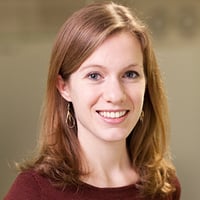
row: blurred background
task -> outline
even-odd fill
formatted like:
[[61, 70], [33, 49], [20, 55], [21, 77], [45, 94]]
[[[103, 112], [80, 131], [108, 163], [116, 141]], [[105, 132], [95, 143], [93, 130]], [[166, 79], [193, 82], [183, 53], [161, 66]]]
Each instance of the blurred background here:
[[[68, 16], [81, 7], [93, 1], [83, 0], [72, 1], [68, 0], [0, 0], [0, 200], [5, 195], [12, 183], [16, 175], [13, 165], [15, 161], [20, 161], [30, 155], [34, 149], [38, 138], [39, 118], [45, 87], [49, 60], [52, 46], [54, 42], [57, 32]], [[132, 7], [143, 20], [148, 24], [153, 36], [153, 40], [156, 53], [163, 75], [168, 95], [171, 121], [171, 147], [177, 171], [182, 187], [182, 200], [200, 200], [199, 182], [200, 178], [200, 161], [199, 157], [200, 149], [200, 129], [199, 125], [200, 121], [200, 92], [199, 88], [200, 82], [200, 0], [170, 0], [166, 1], [154, 0], [128, 0], [126, 1], [114, 1]]]

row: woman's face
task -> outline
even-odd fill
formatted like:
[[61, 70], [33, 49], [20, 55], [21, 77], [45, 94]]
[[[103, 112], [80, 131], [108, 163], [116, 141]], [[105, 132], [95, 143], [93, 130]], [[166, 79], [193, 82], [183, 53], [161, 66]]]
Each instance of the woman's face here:
[[143, 67], [143, 57], [140, 44], [137, 39], [127, 32], [121, 32], [111, 36], [98, 48], [94, 51], [92, 55], [83, 62], [79, 69], [72, 74], [69, 79], [60, 90], [61, 94], [67, 101], [71, 101], [73, 105], [76, 117], [78, 129], [78, 138], [83, 141], [89, 140], [93, 142], [97, 141], [108, 142], [122, 141], [125, 142], [127, 137], [135, 126], [141, 114], [143, 104], [145, 89], [145, 77]]

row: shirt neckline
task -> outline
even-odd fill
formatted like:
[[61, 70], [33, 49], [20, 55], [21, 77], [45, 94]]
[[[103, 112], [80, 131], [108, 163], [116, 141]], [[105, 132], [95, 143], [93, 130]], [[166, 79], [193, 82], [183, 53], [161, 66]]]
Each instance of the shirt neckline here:
[[138, 183], [135, 183], [127, 185], [122, 186], [118, 186], [114, 187], [116, 186], [106, 187], [100, 187], [84, 182], [83, 182], [81, 186], [84, 187], [85, 187], [91, 190], [96, 191], [122, 191], [132, 189], [138, 189]]

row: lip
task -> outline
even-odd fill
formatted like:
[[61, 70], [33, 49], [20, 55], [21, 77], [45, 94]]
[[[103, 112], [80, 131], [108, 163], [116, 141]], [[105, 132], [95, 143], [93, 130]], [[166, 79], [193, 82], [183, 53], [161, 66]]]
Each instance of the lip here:
[[130, 110], [100, 110], [96, 111], [101, 118], [102, 119], [106, 122], [109, 123], [115, 124], [123, 122], [127, 116], [127, 115], [129, 111]]

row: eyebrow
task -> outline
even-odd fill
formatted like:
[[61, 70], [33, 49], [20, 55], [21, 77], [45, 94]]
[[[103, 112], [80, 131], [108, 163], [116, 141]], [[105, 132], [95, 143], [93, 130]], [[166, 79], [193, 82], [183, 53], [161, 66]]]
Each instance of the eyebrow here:
[[[94, 67], [101, 68], [108, 68], [106, 66], [95, 64], [88, 64], [90, 65], [82, 66], [80, 70], [81, 71], [86, 70], [86, 69]], [[143, 68], [143, 65], [137, 64], [139, 63], [135, 63], [133, 64], [129, 64], [129, 65], [124, 67], [124, 69], [132, 67], [139, 67]]]

